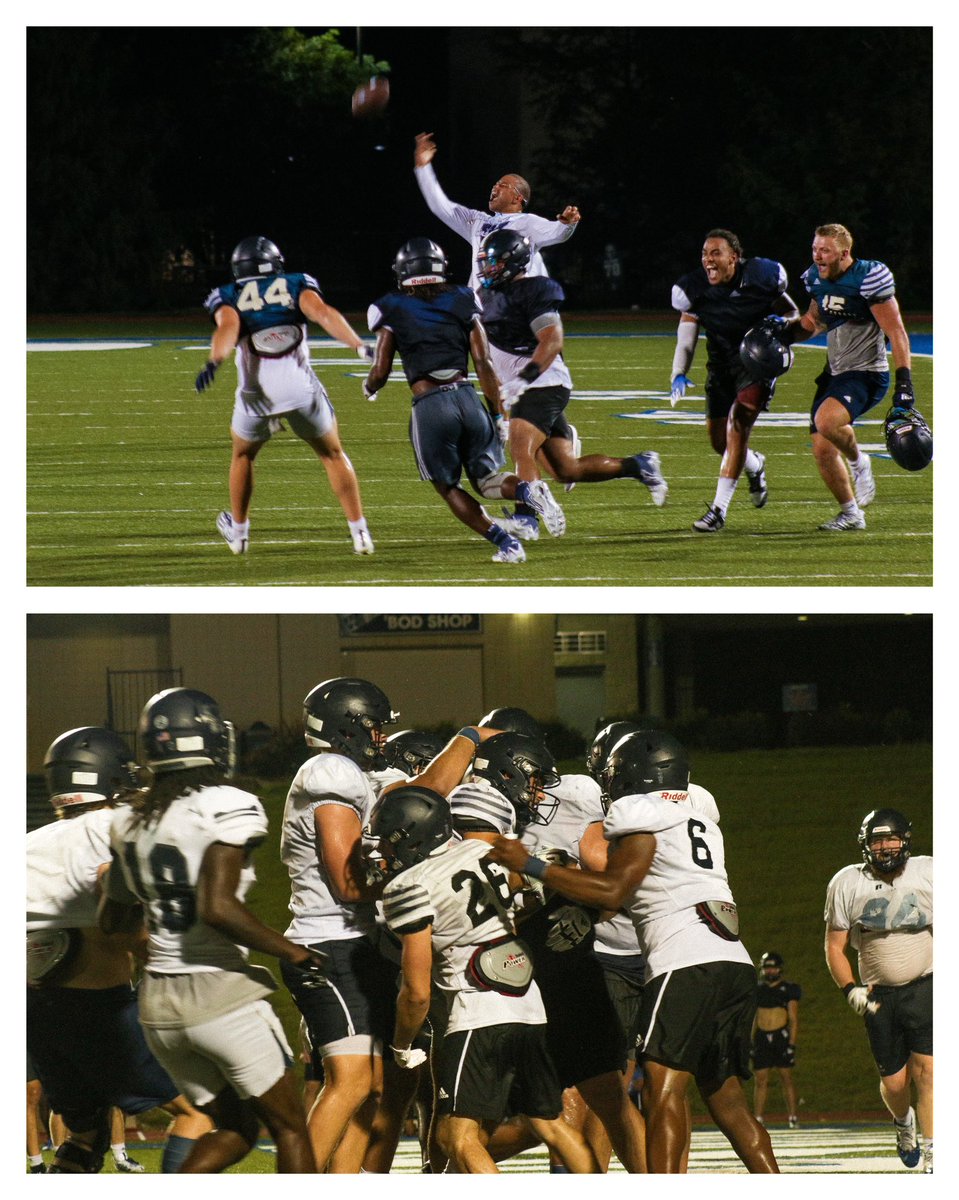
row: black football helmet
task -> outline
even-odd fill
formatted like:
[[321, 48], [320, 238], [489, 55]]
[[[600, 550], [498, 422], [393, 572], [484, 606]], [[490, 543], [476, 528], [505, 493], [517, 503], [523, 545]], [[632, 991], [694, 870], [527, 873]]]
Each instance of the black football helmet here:
[[323, 682], [310, 691], [304, 701], [305, 741], [311, 748], [334, 751], [348, 757], [365, 771], [381, 770], [387, 765], [379, 738], [384, 725], [395, 724], [399, 713], [392, 710], [389, 699], [381, 689], [369, 681], [351, 677], [338, 677]]
[[607, 724], [596, 734], [588, 750], [586, 764], [589, 775], [596, 781], [600, 783], [601, 772], [605, 766], [610, 751], [616, 743], [629, 734], [641, 731], [641, 726], [634, 722], [621, 720]]
[[527, 268], [532, 256], [532, 246], [529, 238], [509, 228], [500, 228], [489, 234], [483, 241], [477, 255], [477, 268], [483, 288], [499, 289]]
[[231, 269], [235, 280], [284, 272], [285, 265], [282, 253], [272, 241], [262, 236], [244, 238], [235, 248], [231, 257]]
[[885, 443], [889, 453], [899, 467], [912, 472], [922, 470], [933, 460], [933, 440], [931, 432], [922, 416], [914, 409], [893, 408], [887, 413], [884, 423]]
[[440, 734], [414, 730], [403, 730], [390, 735], [383, 745], [382, 752], [388, 766], [401, 770], [411, 778], [425, 767], [446, 746], [446, 740]]
[[235, 732], [233, 724], [222, 717], [217, 702], [205, 692], [185, 687], [175, 687], [158, 692], [144, 706], [139, 719], [137, 739], [139, 761], [157, 773], [206, 766], [217, 766], [226, 774], [232, 773], [235, 765]]
[[784, 344], [768, 326], [759, 325], [748, 331], [742, 340], [739, 353], [741, 362], [748, 373], [756, 380], [771, 380], [785, 373], [792, 365], [794, 357], [792, 347]]
[[414, 865], [428, 857], [430, 853], [450, 840], [453, 835], [452, 819], [448, 802], [443, 796], [433, 790], [411, 784], [395, 788], [385, 793], [374, 807], [369, 824], [364, 832], [366, 836], [377, 841], [388, 873], [395, 873]]
[[771, 968], [776, 970], [776, 979], [781, 975], [784, 964], [784, 961], [781, 955], [775, 952], [767, 952], [762, 955], [760, 962], [760, 970], [765, 974], [766, 968]]
[[547, 825], [552, 820], [559, 803], [557, 798], [547, 795], [540, 801], [538, 793], [559, 783], [560, 777], [555, 768], [554, 759], [541, 740], [520, 733], [503, 732], [481, 743], [477, 748], [472, 767], [472, 775], [488, 781], [509, 800], [514, 809], [518, 828], [522, 829], [531, 824]]
[[[874, 869], [882, 873], [890, 873], [904, 866], [911, 853], [912, 826], [907, 817], [899, 811], [891, 808], [883, 808], [869, 813], [864, 819], [858, 835], [858, 840], [864, 861]], [[901, 848], [897, 851], [884, 850], [876, 851], [870, 850], [870, 842], [875, 838], [884, 835], [901, 837]]]
[[44, 768], [50, 803], [59, 814], [68, 809], [77, 810], [87, 806], [113, 802], [137, 790], [136, 768], [127, 744], [117, 733], [104, 727], [80, 727], [59, 735], [46, 751]]
[[642, 794], [664, 790], [687, 791], [690, 769], [687, 751], [677, 739], [669, 734], [652, 730], [642, 730], [628, 735], [614, 745], [610, 751], [600, 781], [607, 805], [625, 795]]
[[540, 725], [526, 710], [516, 707], [500, 707], [492, 710], [483, 717], [478, 723], [479, 727], [496, 729], [505, 732], [520, 733], [538, 740], [543, 741], [543, 734]]
[[393, 265], [393, 270], [398, 287], [445, 283], [448, 272], [448, 262], [446, 254], [438, 244], [426, 237], [415, 237], [406, 242], [396, 254]]

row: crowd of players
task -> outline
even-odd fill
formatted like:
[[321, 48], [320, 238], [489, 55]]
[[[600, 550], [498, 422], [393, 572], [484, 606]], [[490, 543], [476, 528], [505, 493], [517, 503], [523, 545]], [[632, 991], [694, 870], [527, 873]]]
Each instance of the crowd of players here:
[[[472, 265], [468, 286], [453, 285], [444, 249], [427, 237], [414, 237], [402, 246], [393, 261], [396, 289], [370, 304], [367, 323], [377, 342], [372, 352], [339, 311], [327, 303], [314, 276], [287, 272], [279, 247], [263, 236], [244, 239], [232, 254], [233, 281], [212, 291], [205, 304], [216, 326], [207, 363], [197, 376], [196, 389], [207, 389], [225, 358], [235, 349], [238, 377], [231, 429], [230, 510], [219, 514], [217, 526], [233, 553], [247, 553], [254, 458], [282, 420], [318, 454], [347, 519], [357, 554], [374, 552], [355, 473], [341, 445], [333, 406], [309, 362], [306, 322], [313, 321], [365, 359], [374, 358], [362, 388], [370, 401], [384, 388], [398, 354], [412, 394], [410, 437], [420, 478], [430, 482], [457, 518], [496, 547], [493, 562], [516, 563], [526, 560], [523, 542], [538, 539], [541, 519], [551, 536], [563, 536], [567, 517], [542, 476], [543, 470], [566, 487], [627, 477], [647, 486], [654, 504], [664, 506], [669, 490], [655, 449], [623, 457], [583, 453], [579, 435], [566, 416], [573, 383], [563, 356], [562, 287], [548, 275], [540, 250], [570, 238], [581, 216], [569, 205], [552, 221], [527, 212], [531, 189], [521, 175], [505, 174], [491, 189], [487, 213], [448, 200], [433, 171], [436, 144], [426, 132], [417, 136], [414, 158], [416, 179], [431, 212], [470, 244]], [[917, 470], [931, 458], [931, 435], [914, 407], [909, 340], [898, 308], [892, 271], [881, 261], [854, 259], [850, 231], [836, 223], [818, 226], [812, 244], [812, 264], [801, 276], [810, 304], [802, 316], [786, 291], [788, 274], [780, 261], [746, 255], [737, 234], [719, 227], [705, 234], [700, 267], [682, 276], [672, 288], [672, 305], [681, 314], [668, 392], [674, 405], [685, 396], [701, 329], [706, 339], [706, 423], [710, 444], [722, 459], [714, 501], [691, 528], [702, 535], [722, 531], [738, 480], [746, 473], [751, 502], [760, 509], [768, 502], [765, 456], [749, 446], [750, 430], [772, 400], [777, 379], [792, 362], [791, 344], [827, 332], [827, 365], [817, 381], [809, 419], [813, 453], [822, 480], [840, 507], [838, 515], [818, 526], [837, 533], [865, 528], [864, 510], [876, 496], [870, 458], [857, 445], [852, 422], [880, 403], [889, 388], [887, 338], [897, 371], [886, 433], [892, 455], [902, 464]], [[501, 516], [489, 516], [482, 500], [512, 501]], [[483, 401], [468, 378], [471, 360]], [[461, 486], [464, 473], [479, 500]], [[515, 469], [505, 469], [507, 446]]]
[[[711, 794], [690, 780], [686, 749], [670, 735], [620, 720], [604, 727], [590, 745], [585, 773], [559, 775], [538, 723], [522, 708], [497, 708], [448, 740], [408, 729], [386, 736], [398, 715], [381, 689], [365, 679], [335, 678], [317, 685], [304, 700], [305, 738], [313, 753], [294, 776], [283, 812], [280, 853], [290, 875], [290, 924], [282, 934], [263, 923], [244, 902], [254, 877], [251, 855], [268, 831], [260, 799], [232, 782], [234, 730], [210, 695], [182, 686], [156, 694], [140, 714], [137, 767], [119, 736], [98, 726], [69, 730], [51, 744], [45, 765], [52, 804], [63, 819], [27, 835], [27, 1041], [39, 1081], [69, 1130], [50, 1171], [95, 1174], [110, 1142], [110, 1108], [136, 1113], [163, 1104], [175, 1116], [162, 1170], [211, 1174], [242, 1160], [266, 1125], [283, 1172], [387, 1173], [408, 1113], [418, 1111], [425, 1171], [486, 1174], [521, 1150], [544, 1142], [556, 1170], [588, 1174], [606, 1170], [613, 1153], [629, 1173], [685, 1171], [691, 1130], [688, 1090], [695, 1084], [710, 1114], [750, 1173], [779, 1171], [768, 1134], [744, 1098], [751, 1048], [759, 1069], [794, 1061], [796, 992], [765, 974], [767, 1017], [758, 1016], [756, 976], [727, 879], [719, 810]], [[909, 821], [893, 809], [869, 813], [859, 834], [864, 863], [844, 869], [830, 884], [826, 913], [828, 968], [868, 1030], [904, 1164], [932, 1170], [932, 859], [911, 856]], [[249, 949], [274, 957], [302, 1018], [301, 1035], [314, 1081], [307, 1110], [288, 1040], [268, 1000], [277, 981], [247, 958]], [[634, 1066], [642, 1073], [641, 1107], [629, 1098]], [[138, 989], [130, 986], [133, 957], [144, 963]], [[922, 1144], [909, 1097], [915, 1085]], [[860, 984], [846, 955], [858, 952]]]

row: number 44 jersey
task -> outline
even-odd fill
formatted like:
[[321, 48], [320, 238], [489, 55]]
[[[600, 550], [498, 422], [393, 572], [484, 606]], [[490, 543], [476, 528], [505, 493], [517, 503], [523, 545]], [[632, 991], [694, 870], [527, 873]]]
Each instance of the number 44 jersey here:
[[718, 961], [751, 963], [751, 957], [740, 940], [727, 940], [712, 931], [696, 911], [696, 905], [711, 901], [734, 903], [725, 868], [723, 836], [717, 824], [707, 816], [689, 809], [687, 792], [664, 792], [620, 797], [610, 807], [603, 827], [613, 853], [617, 839], [639, 833], [654, 835], [656, 844], [653, 859], [645, 878], [624, 905], [633, 920], [647, 964], [647, 981], [670, 971], [689, 966]]
[[[156, 975], [242, 969], [248, 952], [196, 917], [196, 889], [203, 857], [213, 842], [242, 847], [249, 852], [267, 836], [267, 817], [257, 796], [226, 785], [206, 787], [173, 800], [159, 818], [143, 823], [129, 808], [115, 811], [111, 828], [112, 870], [120, 863], [127, 888], [141, 900], [150, 932], [149, 970]], [[242, 870], [236, 896], [242, 901], [256, 877], [248, 859]]]

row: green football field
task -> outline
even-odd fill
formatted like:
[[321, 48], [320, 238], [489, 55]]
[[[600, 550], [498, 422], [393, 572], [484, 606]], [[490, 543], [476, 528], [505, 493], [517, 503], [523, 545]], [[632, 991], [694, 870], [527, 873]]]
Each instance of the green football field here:
[[[354, 556], [344, 519], [315, 455], [287, 431], [277, 435], [258, 457], [249, 555], [233, 557], [214, 528], [217, 512], [228, 507], [229, 424], [236, 371], [226, 364], [211, 390], [199, 397], [192, 388], [209, 343], [199, 322], [183, 333], [132, 335], [130, 324], [100, 323], [92, 336], [63, 338], [64, 329], [34, 328], [28, 356], [27, 583], [52, 586], [207, 585], [713, 586], [932, 585], [932, 469], [914, 475], [900, 470], [885, 453], [882, 434], [883, 404], [858, 425], [860, 443], [873, 455], [877, 492], [865, 531], [831, 535], [816, 528], [838, 510], [819, 478], [810, 451], [807, 411], [825, 352], [802, 346], [751, 440], [767, 458], [769, 504], [754, 510], [743, 480], [721, 534], [700, 536], [689, 528], [712, 501], [719, 464], [705, 437], [703, 392], [705, 348], [701, 342], [692, 371], [693, 394], [672, 410], [666, 393], [674, 344], [672, 332], [653, 333], [637, 319], [604, 325], [569, 320], [566, 357], [575, 383], [568, 415], [580, 432], [585, 451], [625, 456], [647, 448], [659, 451], [670, 490], [667, 506], [655, 509], [645, 488], [629, 479], [553, 491], [568, 513], [566, 536], [527, 544], [526, 564], [493, 564], [493, 547], [459, 524], [429, 485], [419, 481], [407, 435], [409, 390], [398, 375], [372, 404], [361, 395], [362, 363], [329, 340], [311, 343], [314, 365], [337, 411], [342, 440], [358, 474], [376, 554]], [[919, 408], [932, 424], [932, 358], [918, 355], [912, 365]], [[497, 516], [499, 501], [486, 505]]]

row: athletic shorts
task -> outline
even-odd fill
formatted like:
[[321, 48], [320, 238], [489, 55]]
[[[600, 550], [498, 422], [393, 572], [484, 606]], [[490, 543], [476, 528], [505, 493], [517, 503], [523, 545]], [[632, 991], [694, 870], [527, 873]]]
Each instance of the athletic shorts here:
[[813, 400], [810, 417], [810, 433], [816, 432], [815, 418], [823, 402], [828, 398], [836, 399], [849, 413], [853, 421], [880, 403], [889, 387], [890, 377], [889, 372], [853, 371], [832, 375], [827, 367], [816, 379], [817, 390]]
[[[625, 1034], [605, 983], [602, 966], [589, 954], [577, 960], [574, 968], [562, 974], [556, 971], [536, 974], [547, 1017], [546, 1042], [563, 1089], [611, 1071], [622, 1072], [626, 1066]], [[546, 951], [550, 956], [561, 959], [565, 956]], [[541, 959], [534, 957], [534, 970]]]
[[545, 1025], [511, 1023], [446, 1033], [436, 1061], [436, 1113], [441, 1116], [460, 1116], [499, 1124], [508, 1111], [536, 1118], [553, 1119], [562, 1111], [561, 1089], [552, 1060], [546, 1048]]
[[760, 400], [757, 411], [762, 412], [768, 409], [775, 391], [776, 380], [758, 381], [747, 372], [739, 360], [738, 349], [734, 357], [718, 359], [711, 355], [707, 364], [707, 375], [705, 387], [706, 405], [706, 414], [709, 419], [725, 421], [738, 394], [752, 388], [759, 388]]
[[59, 987], [27, 988], [27, 1047], [52, 1110], [62, 1116], [68, 1128], [84, 1131], [95, 1126], [99, 1109], [115, 1106], [130, 1114], [137, 1114], [170, 1102], [179, 1090], [149, 1049], [139, 1022], [136, 995], [129, 985], [102, 989], [88, 989]]
[[753, 1042], [753, 1070], [761, 1070], [776, 1068], [789, 1068], [793, 1066], [792, 1062], [788, 1061], [788, 1027], [784, 1026], [780, 1029], [772, 1031], [757, 1030]]
[[[624, 1034], [624, 1048], [627, 1059], [634, 1060], [636, 1056], [636, 1040], [639, 1033], [639, 1018], [642, 998], [645, 961], [642, 955], [611, 955], [595, 949], [594, 954], [603, 969], [604, 981]], [[638, 970], [628, 970], [634, 963]]]
[[298, 407], [284, 408], [281, 404], [272, 403], [256, 391], [244, 392], [236, 399], [230, 429], [239, 437], [252, 442], [266, 442], [278, 428], [277, 421], [282, 419], [296, 436], [308, 441], [323, 436], [335, 426], [335, 412], [323, 386], [314, 375], [312, 392]]
[[381, 1054], [383, 1045], [391, 1041], [395, 1014], [396, 984], [396, 967], [385, 959], [366, 936], [310, 944], [310, 948], [326, 954], [328, 987], [304, 987], [302, 981], [313, 977], [286, 961], [280, 964], [282, 976], [307, 1024], [311, 1046], [322, 1056], [329, 1054]]
[[409, 427], [409, 435], [421, 479], [448, 486], [457, 486], [464, 470], [471, 480], [479, 480], [502, 469], [506, 459], [490, 415], [470, 383], [465, 382], [443, 385], [413, 398]]
[[901, 987], [874, 986], [870, 997], [881, 1002], [876, 1014], [865, 1013], [865, 1022], [871, 1049], [881, 1077], [894, 1075], [904, 1067], [912, 1053], [933, 1056], [933, 983], [931, 974]]
[[720, 1085], [733, 1075], [748, 1080], [751, 1027], [756, 1009], [755, 970], [750, 964], [718, 961], [669, 971], [649, 981], [644, 988], [640, 1018], [640, 1038], [637, 1044], [642, 1057], [692, 1074], [700, 1086]]
[[229, 1085], [241, 1099], [258, 1098], [276, 1084], [293, 1064], [293, 1056], [279, 1020], [268, 1001], [258, 1000], [200, 1024], [177, 1028], [146, 1028], [145, 1033], [150, 1047], [179, 1086], [183, 1094], [196, 1106], [207, 1105]]
[[562, 437], [572, 441], [572, 436], [565, 411], [571, 397], [571, 389], [558, 385], [540, 387], [532, 386], [523, 393], [510, 411], [510, 418], [520, 418], [534, 425], [547, 437]]

